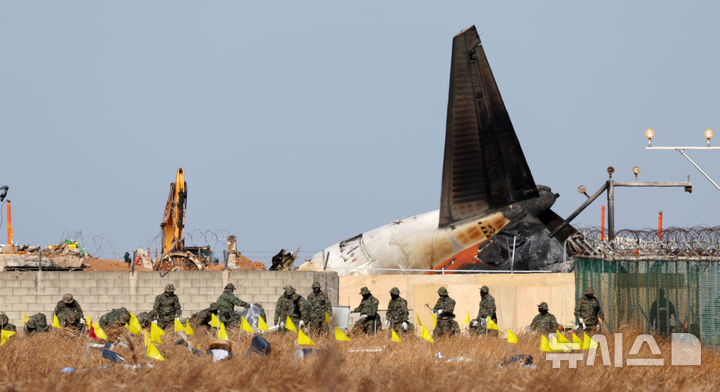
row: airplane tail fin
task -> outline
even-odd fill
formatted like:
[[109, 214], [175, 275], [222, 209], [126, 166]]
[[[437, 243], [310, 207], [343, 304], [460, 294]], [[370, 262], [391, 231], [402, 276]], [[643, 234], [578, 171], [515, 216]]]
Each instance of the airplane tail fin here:
[[475, 27], [471, 26], [454, 37], [453, 42], [443, 170], [439, 227], [445, 227], [459, 221], [533, 197], [538, 196], [538, 191], [518, 140], [486, 57]]

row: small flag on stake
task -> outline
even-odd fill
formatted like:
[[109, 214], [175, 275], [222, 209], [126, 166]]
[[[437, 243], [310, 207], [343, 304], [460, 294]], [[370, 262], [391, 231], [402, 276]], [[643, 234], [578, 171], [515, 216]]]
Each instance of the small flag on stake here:
[[96, 337], [99, 339], [107, 340], [108, 338], [106, 334], [102, 328], [100, 326], [97, 321], [96, 321], [92, 323], [92, 330]]
[[594, 349], [598, 348], [598, 344], [586, 333], [584, 333], [582, 349], [585, 350]]
[[177, 317], [174, 320], [174, 332], [185, 332], [186, 329], [185, 328]]
[[391, 341], [396, 342], [402, 342], [402, 341], [398, 335], [393, 328], [392, 330], [391, 328]]
[[329, 325], [331, 324], [331, 320], [330, 315], [328, 312], [325, 312], [325, 322]]
[[255, 333], [254, 329], [251, 326], [245, 318], [246, 317], [242, 316], [241, 323], [241, 330], [251, 333]]
[[224, 323], [220, 322], [219, 321], [218, 337], [219, 339], [224, 340], [228, 340], [228, 336], [226, 331]]
[[559, 343], [556, 337], [551, 335], [549, 343], [551, 350], [555, 351], [556, 352], [569, 352], [570, 350], [565, 343]]
[[570, 343], [570, 342], [558, 329], [557, 334], [557, 339], [558, 343]]
[[296, 331], [297, 333], [297, 329], [294, 324], [292, 320], [288, 315], [285, 322], [285, 328], [292, 331]]
[[219, 321], [215, 313], [211, 313], [211, 327], [218, 328], [219, 328]]
[[550, 344], [547, 338], [543, 335], [541, 335], [541, 339], [540, 350], [544, 352], [550, 352], [554, 351], [550, 348]]
[[421, 338], [422, 338], [432, 343], [434, 341], [431, 335], [425, 326], [421, 324]]
[[85, 323], [88, 328], [90, 328], [92, 326], [92, 322], [90, 316], [87, 316], [86, 314], [85, 319]]
[[59, 321], [59, 320], [56, 314], [53, 314], [53, 317], [52, 326], [56, 328], [61, 328]]
[[463, 321], [462, 322], [462, 327], [464, 327], [470, 323], [470, 315], [468, 310], [466, 314], [466, 315]]
[[194, 330], [189, 324], [189, 320], [186, 321], [185, 332], [187, 336], [194, 336]]
[[487, 317], [487, 322], [486, 329], [489, 330], [495, 330], [499, 331], [499, 329], [496, 323], [489, 317]]
[[515, 344], [518, 343], [518, 339], [516, 335], [509, 329], [507, 331], [507, 342]]
[[27, 323], [30, 319], [24, 311], [22, 314], [22, 323], [23, 325], [27, 324]]
[[434, 313], [431, 313], [431, 315], [433, 322], [433, 329], [436, 328], [437, 324], [437, 318]]
[[8, 339], [8, 338], [12, 336], [17, 332], [12, 331], [4, 330], [0, 330], [0, 346], [4, 345]]
[[572, 335], [572, 349], [575, 350], [581, 350], [583, 341], [573, 332]]
[[155, 342], [162, 343], [162, 338], [160, 337], [165, 335], [165, 334], [164, 330], [163, 330], [154, 322], [151, 323], [151, 328], [150, 335], [151, 341]]
[[265, 321], [262, 317], [263, 316], [259, 316], [258, 319], [258, 329], [265, 332], [269, 331], [269, 329]]
[[129, 332], [135, 334], [139, 334], [142, 332], [142, 328], [136, 316], [131, 312], [129, 312], [130, 316], [130, 320], [128, 324], [127, 323]]
[[298, 330], [298, 344], [301, 345], [314, 345], [315, 343], [306, 335], [301, 331], [303, 330]]
[[152, 342], [153, 341], [150, 341], [147, 347], [146, 355], [151, 358], [162, 361], [165, 361], [165, 359]]
[[343, 331], [336, 326], [335, 327], [335, 340], [338, 341], [350, 341], [352, 340], [348, 337], [346, 335]]

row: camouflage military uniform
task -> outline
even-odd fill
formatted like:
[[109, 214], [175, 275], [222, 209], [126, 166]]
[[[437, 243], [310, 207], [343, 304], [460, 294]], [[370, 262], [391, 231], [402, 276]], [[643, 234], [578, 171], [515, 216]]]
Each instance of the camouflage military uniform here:
[[102, 329], [113, 328], [118, 328], [122, 327], [129, 322], [130, 318], [129, 312], [124, 307], [117, 309], [113, 309], [109, 312], [103, 315], [99, 320], [99, 324]]
[[16, 332], [16, 326], [10, 323], [8, 318], [5, 313], [0, 313], [0, 330], [3, 330]]
[[598, 319], [603, 319], [604, 315], [598, 299], [594, 297], [593, 289], [588, 287], [585, 291], [585, 295], [581, 297], [577, 300], [574, 313], [577, 323], [582, 325], [583, 321], [585, 325], [585, 331], [591, 331], [596, 329], [598, 323]]
[[[296, 293], [294, 288], [291, 286], [286, 286], [284, 294], [279, 297], [276, 306], [274, 317], [274, 324], [284, 323], [288, 316], [296, 327], [301, 326], [300, 321], [304, 322], [307, 321], [307, 313], [306, 311], [308, 306], [302, 296]], [[286, 329], [281, 327], [279, 331], [284, 333]]]
[[460, 331], [458, 323], [454, 320], [455, 316], [454, 314], [455, 300], [449, 297], [446, 287], [441, 287], [438, 291], [439, 296], [440, 296], [433, 309], [433, 311], [437, 318], [437, 324], [433, 332], [433, 337], [440, 337], [449, 332], [451, 336]]
[[484, 334], [488, 333], [492, 335], [498, 335], [498, 330], [489, 330], [486, 328], [487, 324], [487, 320], [488, 316], [492, 320], [497, 323], [496, 308], [494, 297], [489, 294], [489, 290], [487, 286], [483, 286], [480, 290], [482, 299], [479, 305], [479, 309], [477, 318], [471, 322], [470, 328], [469, 330], [471, 334]]
[[82, 329], [80, 314], [71, 310], [66, 309], [57, 314], [57, 315], [60, 326], [64, 328], [68, 328], [78, 330]]
[[531, 331], [540, 333], [544, 335], [555, 332], [558, 326], [555, 316], [548, 312], [549, 309], [547, 303], [543, 302], [538, 305], [539, 314], [534, 317], [529, 327]]
[[47, 319], [45, 314], [41, 313], [38, 313], [31, 315], [28, 321], [25, 326], [25, 334], [31, 334], [37, 332], [46, 332], [51, 328], [47, 323]]
[[73, 298], [72, 294], [65, 294], [62, 300], [57, 302], [56, 306], [54, 310], [53, 314], [59, 317], [61, 312], [66, 311], [70, 311], [76, 313], [81, 321], [84, 317], [83, 311], [79, 303]]
[[406, 300], [399, 296], [400, 292], [398, 288], [395, 287], [390, 290], [391, 298], [388, 304], [386, 315], [386, 324], [390, 326], [391, 329], [396, 331], [396, 333], [412, 333], [413, 329], [413, 325], [408, 322], [409, 314]]
[[227, 283], [223, 292], [216, 302], [218, 309], [218, 316], [221, 321], [226, 324], [234, 324], [239, 323], [240, 317], [235, 314], [234, 309], [235, 306], [241, 306], [247, 308], [251, 305], [241, 300], [233, 294], [235, 287], [232, 283]]
[[154, 315], [157, 317], [157, 324], [160, 328], [165, 329], [169, 325], [173, 324], [175, 318], [181, 316], [181, 306], [178, 297], [174, 294], [175, 288], [172, 284], [166, 285], [165, 292], [157, 296], [154, 303], [153, 310]]
[[150, 312], [142, 312], [137, 314], [136, 317], [141, 327], [141, 328], [146, 329], [151, 327], [152, 320], [153, 321], [156, 317], [156, 316], [152, 311]]
[[218, 307], [216, 303], [211, 303], [210, 307], [202, 310], [192, 315], [190, 319], [190, 323], [196, 328], [201, 326], [205, 326], [209, 328], [212, 318], [211, 314], [215, 314], [217, 316], [218, 311]]
[[313, 292], [309, 294], [306, 301], [307, 307], [307, 314], [310, 333], [327, 333], [329, 329], [328, 325], [325, 321], [325, 314], [332, 315], [332, 306], [327, 294], [321, 291], [321, 286], [319, 282], [314, 282], [312, 286]]
[[363, 332], [367, 334], [372, 334], [382, 329], [382, 324], [377, 312], [379, 301], [372, 295], [367, 287], [362, 287], [360, 293], [363, 297], [363, 298], [358, 307], [351, 312], [358, 312], [361, 314], [361, 318], [355, 323], [352, 329], [352, 333], [356, 333]]

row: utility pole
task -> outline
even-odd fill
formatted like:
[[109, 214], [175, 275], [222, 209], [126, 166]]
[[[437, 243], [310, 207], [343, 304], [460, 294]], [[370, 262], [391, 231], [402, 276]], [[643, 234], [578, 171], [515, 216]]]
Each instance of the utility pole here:
[[704, 135], [706, 139], [706, 146], [677, 146], [659, 147], [652, 146], [652, 140], [655, 134], [653, 129], [646, 129], [645, 135], [648, 139], [648, 145], [645, 150], [676, 150], [684, 157], [707, 179], [712, 183], [714, 187], [720, 191], [720, 186], [688, 156], [685, 150], [720, 150], [720, 147], [713, 147], [709, 144], [713, 136], [714, 132], [710, 129], [705, 130]]

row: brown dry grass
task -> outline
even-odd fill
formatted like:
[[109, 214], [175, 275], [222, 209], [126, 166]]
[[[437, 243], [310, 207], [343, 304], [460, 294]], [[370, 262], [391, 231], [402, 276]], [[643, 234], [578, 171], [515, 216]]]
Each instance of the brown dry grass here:
[[[294, 333], [266, 335], [273, 347], [270, 357], [243, 356], [251, 337], [245, 333], [237, 342], [238, 331], [233, 331], [235, 357], [228, 361], [213, 364], [208, 356], [193, 356], [180, 346], [173, 346], [169, 337], [158, 347], [168, 360], [160, 362], [145, 357], [142, 336], [132, 336], [134, 349], [117, 349], [130, 360], [153, 365], [133, 370], [103, 359], [99, 351], [91, 349], [84, 360], [86, 337], [75, 337], [57, 332], [28, 337], [17, 334], [0, 349], [0, 390], [67, 390], [88, 391], [128, 389], [149, 390], [190, 390], [215, 391], [238, 390], [283, 391], [311, 390], [326, 391], [348, 390], [357, 391], [383, 391], [387, 390], [416, 391], [444, 390], [461, 391], [493, 391], [520, 390], [553, 391], [682, 390], [715, 391], [720, 385], [720, 360], [710, 351], [704, 351], [702, 367], [670, 367], [669, 342], [659, 342], [667, 364], [662, 367], [602, 367], [599, 352], [596, 366], [568, 369], [566, 362], [561, 369], [552, 369], [550, 361], [538, 360], [539, 336], [520, 336], [520, 342], [510, 347], [534, 356], [536, 368], [497, 367], [503, 359], [506, 344], [503, 339], [487, 337], [475, 338], [463, 336], [446, 339], [432, 344], [410, 336], [402, 343], [393, 343], [386, 337], [355, 337], [352, 342], [335, 342], [328, 338], [316, 338], [317, 347], [325, 350], [299, 362], [294, 359]], [[625, 359], [634, 338], [626, 333], [623, 350]], [[348, 349], [383, 347], [383, 352], [352, 352]], [[59, 371], [68, 365], [79, 371], [65, 375]], [[208, 336], [194, 339], [203, 348], [208, 344]], [[436, 360], [434, 356], [439, 350], [446, 359]], [[463, 361], [446, 360], [458, 356], [468, 358]], [[611, 335], [608, 339], [612, 358], [613, 340]], [[640, 354], [650, 353], [646, 346]]]

